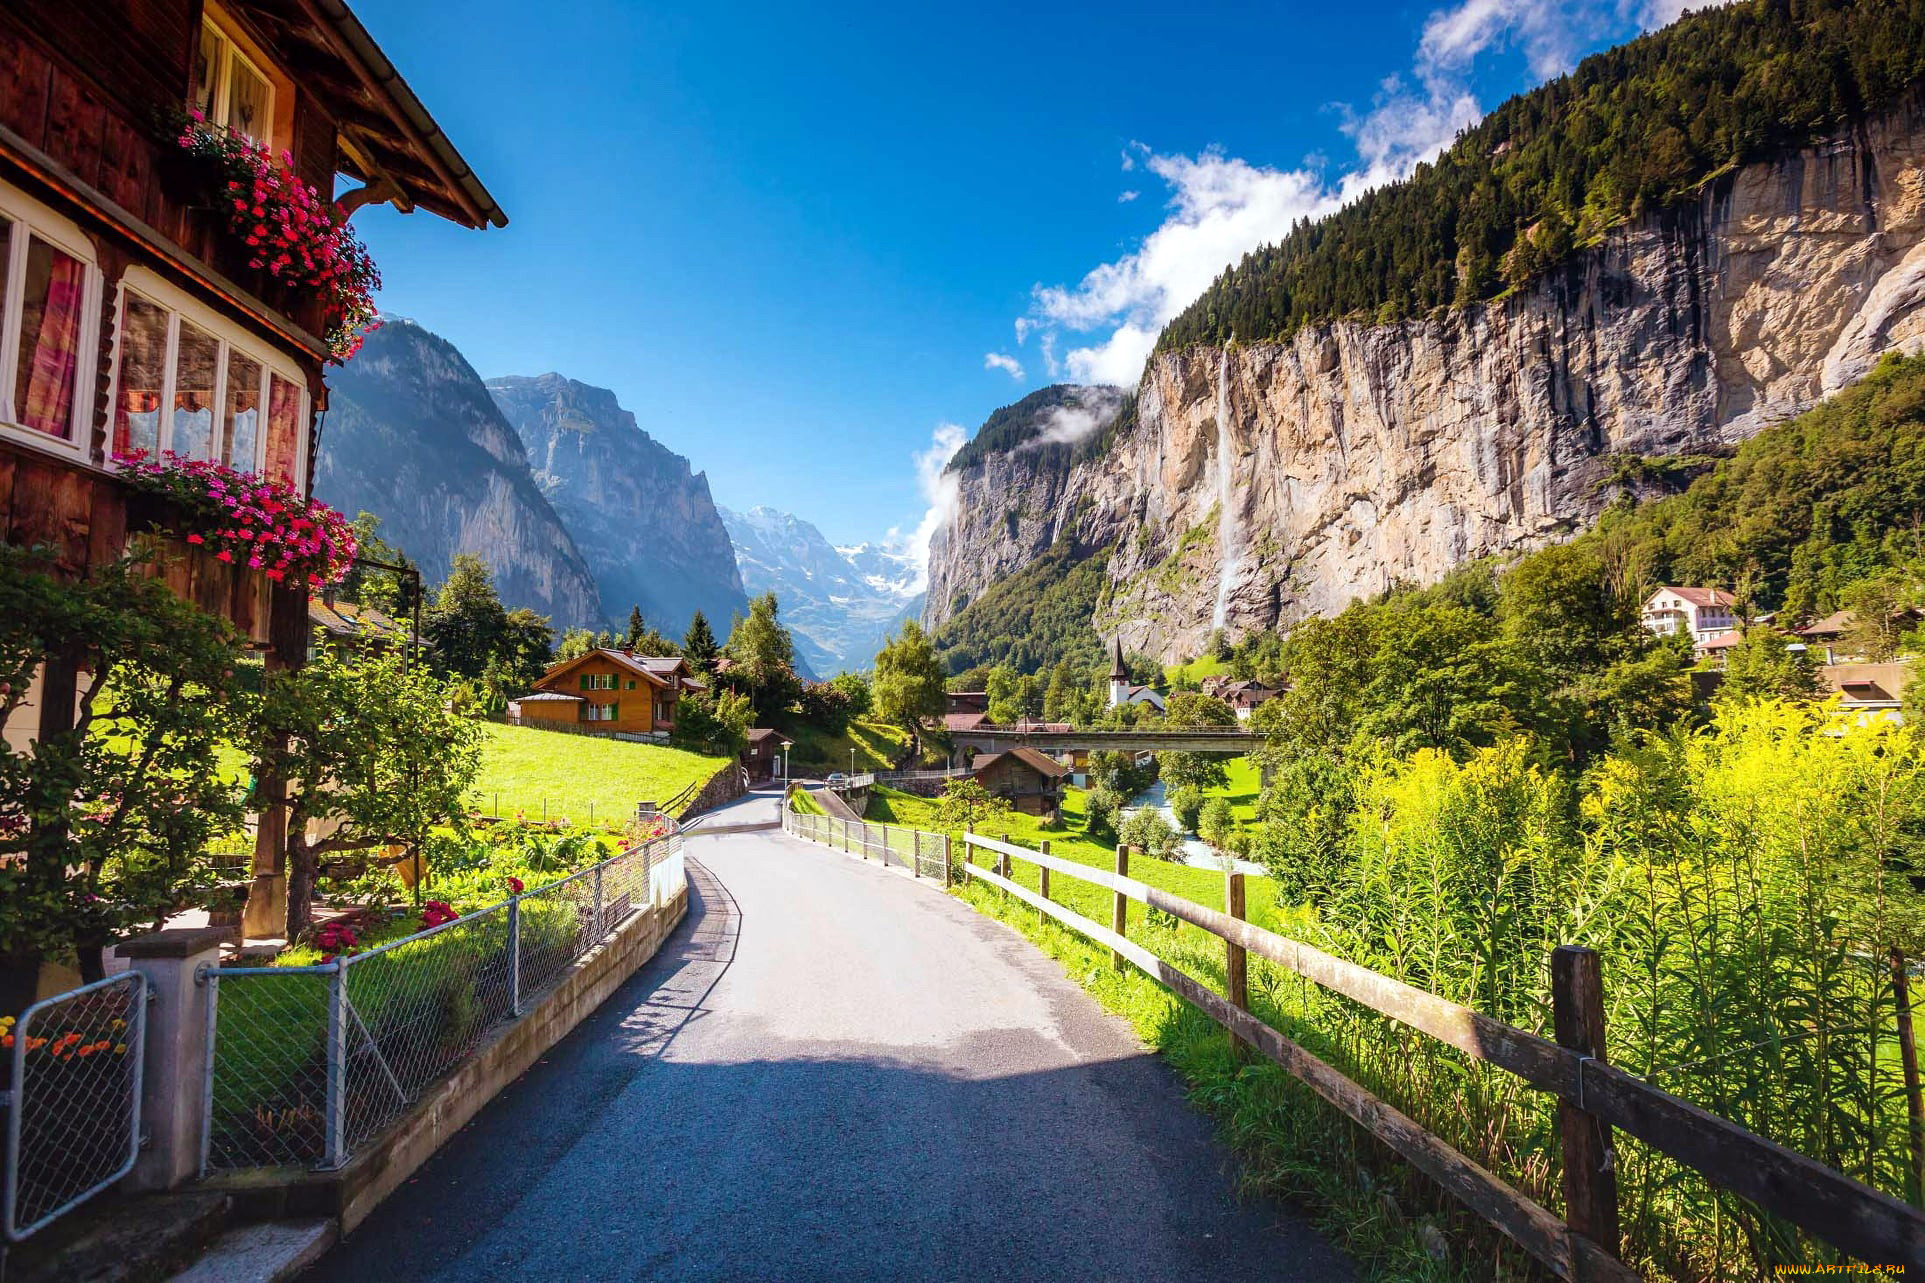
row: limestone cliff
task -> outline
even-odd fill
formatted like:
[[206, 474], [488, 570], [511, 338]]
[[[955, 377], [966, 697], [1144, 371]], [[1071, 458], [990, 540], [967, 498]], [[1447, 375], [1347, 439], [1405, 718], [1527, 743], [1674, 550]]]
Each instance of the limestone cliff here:
[[730, 539], [703, 473], [693, 471], [688, 460], [652, 439], [610, 391], [552, 373], [534, 377], [511, 376], [489, 380], [486, 387], [524, 445], [537, 481], [595, 572], [604, 615], [619, 622], [638, 604], [650, 624], [678, 639], [698, 608], [722, 636], [736, 613], [746, 613], [747, 604]]
[[331, 401], [320, 440], [315, 495], [351, 516], [364, 509], [382, 518], [381, 536], [413, 557], [431, 584], [445, 577], [454, 553], [476, 553], [489, 564], [503, 602], [549, 615], [557, 627], [604, 626], [605, 618], [592, 574], [576, 543], [536, 484], [521, 442], [490, 398], [477, 373], [451, 344], [410, 321], [390, 320], [371, 335], [359, 354], [331, 379]]
[[925, 620], [939, 626], [992, 585], [1064, 540], [1081, 551], [1110, 549], [1094, 625], [1132, 648], [1169, 658], [1196, 653], [1217, 625], [1236, 635], [1328, 611], [1399, 581], [1429, 581], [1465, 559], [1528, 549], [1581, 529], [1607, 501], [1611, 455], [1664, 455], [1726, 447], [1856, 379], [1886, 350], [1925, 343], [1925, 112], [1917, 99], [1819, 145], [1722, 175], [1691, 201], [1624, 225], [1525, 289], [1493, 302], [1384, 326], [1348, 321], [1306, 327], [1284, 342], [1160, 352], [1147, 366], [1135, 400], [1096, 450], [1016, 447], [958, 456], [955, 510], [933, 544]]

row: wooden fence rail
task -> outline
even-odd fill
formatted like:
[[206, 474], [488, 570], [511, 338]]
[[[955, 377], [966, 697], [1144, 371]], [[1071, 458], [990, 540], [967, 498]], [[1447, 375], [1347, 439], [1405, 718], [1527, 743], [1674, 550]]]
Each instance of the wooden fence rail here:
[[[1555, 1043], [1243, 920], [1238, 886], [1225, 886], [1229, 913], [1209, 909], [1129, 877], [1127, 849], [1119, 848], [1115, 873], [970, 833], [964, 837], [963, 875], [999, 888], [1110, 950], [1117, 965], [1130, 962], [1223, 1025], [1233, 1037], [1271, 1059], [1470, 1207], [1564, 1280], [1629, 1280], [1638, 1277], [1618, 1259], [1617, 1212], [1609, 1129], [1618, 1128], [1752, 1203], [1864, 1262], [1925, 1267], [1925, 1213], [1610, 1065], [1603, 1058], [1602, 994], [1596, 953], [1565, 945], [1553, 959]], [[1234, 951], [1256, 955], [1559, 1097], [1567, 1216], [1563, 1220], [1247, 1011]], [[1127, 938], [1127, 902], [1160, 910], [1222, 939], [1230, 950], [1231, 997], [1221, 996]], [[1052, 871], [1114, 892], [1113, 925], [1106, 927], [1049, 899], [1046, 877]], [[1013, 880], [1011, 859], [1038, 865], [1041, 894]], [[994, 870], [976, 865], [977, 848], [996, 857]]]

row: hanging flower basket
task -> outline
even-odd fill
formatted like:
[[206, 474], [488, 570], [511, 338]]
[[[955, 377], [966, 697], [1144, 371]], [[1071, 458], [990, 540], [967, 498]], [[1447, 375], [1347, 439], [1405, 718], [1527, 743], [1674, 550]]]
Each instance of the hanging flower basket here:
[[268, 580], [304, 582], [314, 590], [339, 581], [349, 572], [357, 550], [355, 535], [347, 519], [328, 505], [302, 497], [289, 484], [208, 461], [183, 459], [167, 451], [154, 460], [143, 450], [114, 456], [123, 477], [138, 493], [154, 496], [169, 505], [184, 528], [175, 530], [188, 544], [206, 548], [217, 561], [261, 570]]
[[373, 297], [381, 283], [373, 260], [340, 211], [292, 171], [292, 157], [284, 151], [278, 165], [267, 147], [207, 122], [197, 110], [182, 119], [176, 142], [192, 167], [207, 176], [210, 205], [224, 215], [230, 231], [249, 251], [249, 266], [291, 286], [317, 291], [324, 299], [329, 360], [338, 364], [348, 360], [378, 323]]

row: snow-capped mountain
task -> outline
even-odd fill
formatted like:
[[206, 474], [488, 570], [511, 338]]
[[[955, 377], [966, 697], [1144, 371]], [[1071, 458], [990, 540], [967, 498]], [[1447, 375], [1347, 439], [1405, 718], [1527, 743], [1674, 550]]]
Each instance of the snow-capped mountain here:
[[922, 601], [914, 559], [883, 544], [865, 543], [840, 548], [831, 544], [814, 525], [791, 514], [760, 505], [742, 514], [723, 508], [720, 514], [733, 544], [743, 586], [751, 597], [771, 590], [777, 594], [783, 623], [792, 630], [801, 659], [823, 677], [868, 668], [887, 633], [903, 620], [919, 614]]

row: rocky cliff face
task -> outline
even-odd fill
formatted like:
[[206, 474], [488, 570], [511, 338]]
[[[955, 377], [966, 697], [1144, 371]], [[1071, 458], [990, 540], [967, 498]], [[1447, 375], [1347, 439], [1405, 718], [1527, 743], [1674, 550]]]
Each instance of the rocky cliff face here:
[[771, 508], [758, 506], [743, 514], [722, 510], [746, 589], [752, 593], [775, 592], [803, 664], [819, 678], [869, 668], [887, 633], [920, 606], [915, 567], [909, 557], [876, 544], [834, 547], [812, 523]]
[[413, 557], [431, 582], [446, 576], [454, 553], [476, 553], [490, 565], [502, 600], [549, 615], [557, 627], [604, 626], [605, 618], [594, 579], [573, 539], [535, 482], [521, 441], [497, 408], [477, 374], [453, 346], [410, 321], [390, 320], [370, 337], [358, 355], [330, 379], [331, 395], [315, 475], [315, 495], [349, 515], [365, 510], [382, 518], [381, 535]]
[[603, 615], [621, 622], [637, 604], [651, 624], [673, 637], [682, 635], [694, 611], [700, 608], [720, 635], [726, 635], [730, 619], [748, 608], [730, 540], [703, 473], [693, 472], [688, 460], [652, 439], [610, 391], [550, 373], [535, 377], [512, 376], [488, 381], [487, 390], [518, 435], [542, 490], [567, 527], [595, 573]]
[[1064, 538], [1082, 549], [1112, 548], [1096, 629], [1165, 659], [1198, 652], [1215, 626], [1236, 635], [1336, 609], [1398, 581], [1430, 581], [1466, 559], [1527, 549], [1574, 533], [1601, 510], [1612, 454], [1658, 455], [1728, 446], [1858, 378], [1885, 350], [1925, 344], [1925, 115], [1917, 101], [1825, 144], [1725, 175], [1692, 202], [1624, 227], [1526, 290], [1501, 301], [1386, 326], [1347, 322], [1308, 327], [1286, 342], [1160, 353], [1148, 365], [1135, 402], [1099, 453], [1017, 448], [974, 457], [954, 473], [958, 502], [933, 547], [925, 620], [938, 626], [986, 588]]

